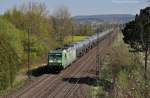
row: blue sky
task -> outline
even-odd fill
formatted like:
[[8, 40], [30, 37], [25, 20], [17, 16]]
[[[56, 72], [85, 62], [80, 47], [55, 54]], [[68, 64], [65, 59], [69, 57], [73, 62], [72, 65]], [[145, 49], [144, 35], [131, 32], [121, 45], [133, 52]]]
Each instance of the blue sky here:
[[143, 0], [0, 0], [0, 12], [1, 14], [8, 9], [9, 9], [15, 6], [16, 5], [18, 6], [24, 3], [26, 3], [30, 1], [33, 1], [45, 3], [49, 10], [50, 14], [52, 13], [54, 9], [58, 8], [60, 6], [64, 5], [68, 7], [69, 9], [69, 10], [73, 16], [80, 15], [86, 15], [103, 14], [134, 14], [138, 13], [140, 9], [145, 7], [148, 6], [148, 3]]

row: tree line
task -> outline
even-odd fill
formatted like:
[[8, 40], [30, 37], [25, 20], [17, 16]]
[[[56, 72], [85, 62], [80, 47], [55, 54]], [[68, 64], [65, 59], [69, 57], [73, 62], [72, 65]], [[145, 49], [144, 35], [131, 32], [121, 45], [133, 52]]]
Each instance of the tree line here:
[[149, 63], [150, 47], [150, 7], [146, 7], [145, 9], [141, 9], [140, 12], [140, 14], [135, 16], [135, 20], [132, 21], [126, 24], [125, 28], [122, 30], [124, 37], [123, 39], [125, 43], [127, 43], [130, 47], [130, 52], [133, 52], [137, 54], [141, 53], [142, 54], [144, 58], [143, 57], [144, 64], [142, 64], [143, 70], [144, 73], [140, 73], [143, 75], [144, 79], [144, 98], [148, 98], [149, 96], [149, 92], [148, 94], [149, 88], [149, 76], [148, 78], [149, 72]]

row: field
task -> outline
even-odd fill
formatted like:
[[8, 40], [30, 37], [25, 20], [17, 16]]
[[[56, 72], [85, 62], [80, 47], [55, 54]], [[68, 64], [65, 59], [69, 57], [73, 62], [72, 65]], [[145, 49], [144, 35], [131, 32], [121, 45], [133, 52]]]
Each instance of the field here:
[[88, 37], [86, 36], [75, 36], [71, 37], [73, 36], [69, 36], [65, 38], [65, 44], [68, 44], [73, 42], [71, 41], [76, 42], [77, 42], [86, 38]]

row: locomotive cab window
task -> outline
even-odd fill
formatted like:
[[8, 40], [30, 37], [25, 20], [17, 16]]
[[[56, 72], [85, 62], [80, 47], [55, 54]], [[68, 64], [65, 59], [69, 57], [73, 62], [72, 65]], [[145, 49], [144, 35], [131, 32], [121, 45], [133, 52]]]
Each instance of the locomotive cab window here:
[[61, 62], [62, 56], [62, 54], [49, 54], [49, 62], [59, 62], [57, 63]]

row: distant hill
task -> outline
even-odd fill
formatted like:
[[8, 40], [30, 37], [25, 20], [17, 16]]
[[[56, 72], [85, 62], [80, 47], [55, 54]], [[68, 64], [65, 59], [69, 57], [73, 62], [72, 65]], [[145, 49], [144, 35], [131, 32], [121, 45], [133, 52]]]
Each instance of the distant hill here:
[[134, 19], [135, 16], [134, 15], [126, 14], [110, 14], [106, 15], [94, 15], [80, 16], [76, 16], [72, 18], [77, 22], [103, 22], [118, 23], [125, 23]]

